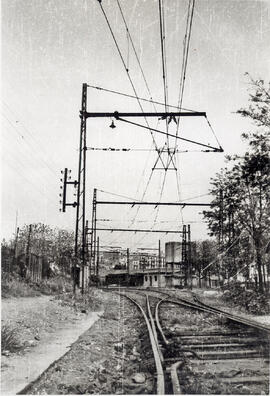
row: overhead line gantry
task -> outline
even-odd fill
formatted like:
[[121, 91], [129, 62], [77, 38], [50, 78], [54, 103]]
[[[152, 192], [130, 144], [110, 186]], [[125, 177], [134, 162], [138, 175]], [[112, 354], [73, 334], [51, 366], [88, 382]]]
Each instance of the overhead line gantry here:
[[[74, 184], [77, 188], [77, 201], [72, 204], [66, 204], [66, 206], [71, 206], [76, 207], [75, 245], [75, 258], [73, 268], [75, 278], [76, 270], [76, 262], [80, 262], [82, 270], [82, 278], [83, 282], [82, 289], [82, 294], [84, 290], [84, 269], [87, 263], [87, 251], [88, 247], [87, 238], [89, 233], [91, 238], [90, 249], [90, 262], [95, 261], [96, 249], [96, 209], [97, 205], [111, 204], [118, 205], [152, 205], [156, 207], [160, 205], [177, 206], [185, 207], [186, 206], [208, 206], [211, 204], [201, 203], [173, 202], [149, 202], [139, 201], [135, 202], [117, 201], [100, 201], [95, 198], [93, 201], [92, 222], [91, 233], [86, 224], [86, 164], [87, 142], [87, 118], [112, 118], [132, 124], [139, 127], [165, 134], [167, 133], [150, 127], [134, 123], [121, 117], [131, 118], [142, 117], [145, 119], [149, 117], [157, 117], [161, 119], [169, 121], [174, 120], [178, 117], [206, 117], [206, 112], [193, 111], [155, 112], [120, 112], [116, 111], [112, 112], [87, 112], [87, 83], [82, 83], [82, 95], [80, 115], [81, 122], [80, 129], [78, 179], [68, 183], [66, 179], [66, 184]], [[188, 141], [208, 148], [215, 152], [221, 152], [224, 150], [220, 147], [214, 147], [180, 137], [177, 138]], [[134, 232], [147, 232], [138, 230]], [[75, 290], [75, 279], [74, 281], [74, 292]], [[93, 193], [96, 194], [96, 189]]]

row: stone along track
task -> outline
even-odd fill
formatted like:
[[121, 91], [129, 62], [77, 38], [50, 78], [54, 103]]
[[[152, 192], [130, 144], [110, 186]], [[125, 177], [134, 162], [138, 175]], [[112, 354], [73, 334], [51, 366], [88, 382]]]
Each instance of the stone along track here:
[[211, 393], [234, 394], [268, 394], [269, 384], [269, 329], [253, 322], [224, 312], [197, 301], [195, 302], [190, 299], [176, 297], [173, 292], [161, 293], [168, 296], [159, 302], [157, 308], [156, 319], [163, 333], [163, 342], [166, 346], [164, 353], [164, 365], [174, 363], [174, 374], [178, 379], [179, 383], [175, 393], [194, 393], [207, 394]]

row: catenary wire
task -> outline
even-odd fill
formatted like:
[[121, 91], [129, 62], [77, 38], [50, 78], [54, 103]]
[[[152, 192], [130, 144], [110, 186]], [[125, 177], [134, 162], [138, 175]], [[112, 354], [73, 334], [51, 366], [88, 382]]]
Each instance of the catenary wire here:
[[[128, 70], [121, 51], [113, 31], [105, 11], [100, 0], [98, 0], [101, 9], [112, 37], [116, 47], [122, 63], [126, 72], [130, 83], [132, 87], [133, 91], [138, 103], [142, 113], [144, 112], [142, 106], [138, 97], [137, 91], [129, 73], [129, 70]], [[148, 121], [145, 116], [145, 120], [147, 127], [145, 128], [148, 128], [152, 137], [153, 142], [155, 146], [155, 148], [157, 148], [157, 144], [152, 130], [150, 129]], [[162, 159], [161, 160], [163, 163]]]
[[137, 51], [128, 26], [124, 15], [123, 10], [120, 3], [120, 0], [116, 0], [125, 26], [129, 40], [130, 40], [135, 56], [136, 59], [142, 75], [144, 82], [150, 98], [150, 102], [153, 104], [155, 111], [155, 106], [153, 101], [153, 97], [149, 87], [149, 85], [146, 79], [146, 77], [141, 64]]
[[[184, 89], [185, 85], [186, 75], [187, 66], [189, 51], [192, 26], [194, 11], [195, 4], [195, 0], [190, 0], [189, 3], [189, 8], [187, 20], [187, 25], [188, 29], [186, 31], [185, 40], [184, 51], [182, 68], [180, 86], [178, 102], [178, 106], [181, 108], [183, 100]], [[178, 136], [179, 130], [180, 121], [180, 117], [177, 118], [177, 123], [176, 136]], [[175, 141], [175, 149], [176, 147], [176, 139]]]

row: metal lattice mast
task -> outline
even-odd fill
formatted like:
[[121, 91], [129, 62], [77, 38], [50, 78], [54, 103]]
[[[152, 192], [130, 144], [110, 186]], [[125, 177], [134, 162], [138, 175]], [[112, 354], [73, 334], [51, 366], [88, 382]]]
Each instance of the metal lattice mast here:
[[187, 240], [186, 225], [183, 225], [182, 238], [182, 263], [184, 271], [185, 277], [185, 286], [187, 286]]
[[[86, 172], [86, 152], [87, 148], [86, 139], [86, 120], [85, 113], [87, 109], [87, 85], [85, 82], [82, 86], [82, 90], [81, 111], [80, 116], [81, 120], [80, 129], [79, 160], [78, 171], [77, 203], [76, 208], [76, 215], [75, 238], [75, 260], [81, 262], [83, 278], [84, 278], [84, 269], [86, 262], [86, 244], [85, 221], [85, 194]], [[82, 284], [82, 294], [84, 291], [84, 284]], [[75, 276], [74, 278], [74, 291], [75, 289]], [[74, 269], [74, 275], [76, 270], [76, 266]]]
[[[93, 272], [94, 276], [96, 272], [95, 266], [96, 246], [96, 200], [96, 198], [97, 192], [96, 187], [93, 192], [92, 211], [92, 215], [91, 234], [90, 253], [90, 266], [91, 270], [92, 270], [93, 267]], [[90, 282], [91, 280], [91, 271], [90, 272]]]

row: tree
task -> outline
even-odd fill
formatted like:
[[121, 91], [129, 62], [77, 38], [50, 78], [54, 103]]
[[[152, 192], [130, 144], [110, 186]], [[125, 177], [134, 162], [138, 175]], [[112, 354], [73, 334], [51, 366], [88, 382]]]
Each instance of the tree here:
[[215, 262], [215, 258], [217, 257], [217, 252], [216, 245], [215, 241], [211, 240], [204, 240], [202, 241], [195, 241], [191, 243], [192, 258], [192, 264], [194, 272], [199, 278], [199, 286], [201, 286], [201, 278], [205, 279], [210, 278], [210, 274], [218, 274], [219, 272], [218, 263]]
[[56, 264], [62, 272], [70, 273], [73, 252], [74, 240], [74, 234], [73, 232], [57, 228], [53, 229], [49, 226], [41, 223], [31, 224], [31, 233], [29, 225], [24, 225], [19, 232], [18, 247], [19, 254], [25, 253], [27, 249], [27, 245], [29, 245], [29, 250], [36, 255], [45, 257]]
[[[248, 148], [243, 157], [237, 155], [227, 158], [230, 168], [222, 169], [211, 182], [212, 186], [211, 193], [214, 197], [210, 211], [205, 211], [204, 215], [207, 220], [211, 234], [217, 236], [223, 249], [235, 249], [237, 243], [237, 250], [240, 250], [239, 243], [249, 235], [254, 248], [254, 256], [258, 273], [259, 291], [263, 293], [263, 248], [267, 241], [267, 235], [270, 229], [270, 205], [269, 201], [270, 189], [270, 95], [270, 89], [265, 87], [263, 80], [251, 81], [251, 91], [249, 99], [250, 103], [247, 109], [243, 108], [236, 112], [242, 116], [250, 118], [257, 126], [257, 131], [242, 134], [242, 138], [246, 141]], [[237, 260], [242, 259], [238, 256]]]

